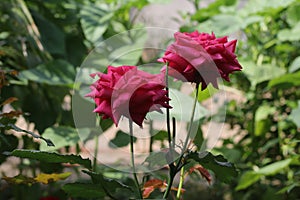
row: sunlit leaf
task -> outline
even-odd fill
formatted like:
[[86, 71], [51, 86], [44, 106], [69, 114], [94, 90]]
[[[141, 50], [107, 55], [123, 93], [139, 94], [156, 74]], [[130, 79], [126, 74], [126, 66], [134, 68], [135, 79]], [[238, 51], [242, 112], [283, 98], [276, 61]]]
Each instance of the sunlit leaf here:
[[289, 29], [284, 29], [279, 31], [277, 36], [280, 41], [296, 41], [300, 40], [300, 22], [296, 24], [293, 28]]
[[282, 76], [275, 78], [270, 81], [268, 85], [269, 88], [274, 87], [285, 88], [289, 88], [293, 86], [299, 86], [300, 84], [300, 71], [298, 71], [298, 72], [290, 74], [286, 74]]
[[262, 175], [260, 174], [258, 174], [252, 171], [247, 171], [249, 172], [244, 173], [241, 177], [237, 186], [235, 189], [238, 191], [239, 190], [245, 189], [247, 188], [259, 180]]
[[103, 34], [106, 31], [109, 24], [110, 19], [113, 17], [114, 13], [109, 7], [107, 4], [99, 3], [86, 3], [88, 4], [82, 6], [80, 10], [80, 20], [82, 28], [83, 32], [84, 30], [85, 37], [95, 45], [100, 42]]
[[283, 160], [275, 162], [261, 168], [257, 171], [254, 171], [258, 174], [265, 175], [267, 176], [270, 175], [274, 175], [282, 170], [283, 170], [287, 167], [288, 167], [292, 160], [293, 159], [285, 159], [287, 160]]
[[285, 159], [287, 160], [278, 161], [274, 163], [272, 163], [264, 167], [263, 167], [256, 171], [248, 171], [241, 176], [243, 177], [240, 178], [238, 186], [237, 185], [236, 190], [240, 190], [248, 188], [250, 186], [259, 180], [261, 177], [266, 176], [274, 175], [287, 167], [291, 163], [292, 159]]
[[53, 182], [59, 181], [60, 180], [64, 180], [70, 176], [71, 174], [71, 172], [65, 172], [67, 173], [55, 174], [56, 173], [50, 174], [46, 174], [42, 173], [38, 175], [33, 179], [36, 181], [40, 183], [47, 184]]
[[258, 136], [259, 136], [267, 132], [269, 129], [271, 125], [271, 120], [270, 122], [269, 116], [274, 114], [276, 112], [276, 108], [271, 106], [267, 104], [266, 105], [262, 105], [256, 110], [255, 117], [255, 135]]
[[11, 184], [22, 184], [29, 185], [29, 186], [37, 182], [34, 179], [34, 178], [27, 177], [20, 174], [21, 175], [18, 175], [14, 177], [5, 177], [7, 176], [2, 177], [2, 179]]
[[274, 66], [271, 64], [266, 64], [258, 65], [251, 61], [242, 61], [240, 62], [243, 67], [243, 71], [251, 83], [252, 87], [254, 87], [258, 84], [265, 81], [273, 80], [273, 79], [282, 75], [285, 73], [285, 70], [276, 66]]
[[59, 59], [57, 60], [53, 60], [49, 62], [38, 65], [36, 68], [20, 71], [19, 76], [20, 79], [26, 81], [28, 80], [40, 83], [46, 83], [44, 84], [63, 86], [68, 86], [72, 87], [75, 77], [75, 69], [71, 64], [64, 60]]
[[292, 111], [290, 115], [290, 117], [294, 122], [297, 126], [299, 129], [300, 127], [300, 101], [298, 101], [298, 107], [292, 110]]
[[286, 14], [287, 21], [290, 25], [291, 26], [296, 25], [300, 20], [300, 15], [299, 17], [300, 9], [300, 5], [298, 1], [298, 4], [288, 7]]
[[243, 8], [239, 11], [245, 14], [244, 15], [248, 16], [248, 15], [261, 12], [265, 12], [269, 9], [283, 9], [287, 7], [294, 2], [296, 1], [294, 0], [270, 0], [266, 1], [256, 0], [249, 0]]
[[61, 126], [57, 126], [59, 127], [51, 127], [46, 129], [44, 133], [42, 133], [43, 137], [50, 138], [51, 138], [51, 141], [56, 145], [53, 147], [48, 147], [44, 144], [41, 144], [40, 146], [40, 150], [43, 151], [51, 151], [62, 148], [62, 147], [67, 146], [73, 146], [78, 143], [79, 139], [80, 141], [77, 130], [71, 127]]
[[291, 73], [295, 72], [300, 69], [300, 56], [297, 57], [297, 58], [293, 60], [293, 61], [289, 67], [289, 72]]

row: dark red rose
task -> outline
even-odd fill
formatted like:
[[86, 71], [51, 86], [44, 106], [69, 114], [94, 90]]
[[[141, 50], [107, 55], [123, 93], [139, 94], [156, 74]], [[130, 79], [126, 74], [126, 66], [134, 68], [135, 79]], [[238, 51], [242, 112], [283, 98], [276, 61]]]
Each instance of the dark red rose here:
[[117, 67], [109, 66], [106, 74], [100, 72], [90, 75], [94, 78], [97, 74], [100, 78], [91, 85], [91, 92], [85, 96], [93, 98], [96, 104], [95, 112], [101, 114], [104, 119], [111, 118], [117, 126], [121, 116], [126, 116], [141, 127], [147, 113], [151, 111], [155, 111], [162, 112], [161, 107], [170, 108], [167, 102], [171, 99], [166, 97], [167, 91], [165, 90], [164, 75], [163, 73], [155, 75], [144, 72], [145, 71], [138, 70], [136, 66], [123, 66]]
[[[238, 62], [234, 53], [235, 51], [237, 40], [228, 41], [228, 37], [216, 38], [214, 34], [200, 33], [197, 31], [190, 33], [184, 33], [176, 32], [174, 35], [176, 41], [168, 47], [163, 57], [157, 61], [168, 63], [169, 67], [169, 75], [177, 79], [187, 82], [192, 82], [200, 84], [201, 82], [202, 90], [206, 88], [210, 82], [214, 87], [218, 88], [217, 82], [217, 78], [221, 77], [227, 81], [229, 81], [229, 74], [235, 71], [239, 71], [242, 67]], [[164, 66], [163, 71], [166, 70]]]

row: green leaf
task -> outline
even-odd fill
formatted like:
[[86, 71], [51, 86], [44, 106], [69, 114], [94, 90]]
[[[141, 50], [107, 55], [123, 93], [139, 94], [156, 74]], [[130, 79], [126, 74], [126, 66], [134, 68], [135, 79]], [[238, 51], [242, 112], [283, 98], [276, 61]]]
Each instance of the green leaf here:
[[246, 172], [242, 175], [236, 188], [234, 189], [238, 191], [239, 190], [245, 189], [247, 188], [259, 180], [262, 175], [260, 174], [258, 174], [252, 171], [248, 171]]
[[242, 14], [243, 12], [245, 16], [247, 16], [251, 14], [263, 12], [267, 12], [269, 8], [270, 9], [283, 9], [287, 7], [294, 2], [296, 1], [294, 0], [270, 0], [266, 1], [256, 0], [248, 0], [246, 4], [240, 11]]
[[292, 110], [292, 111], [290, 115], [290, 117], [294, 122], [297, 126], [299, 129], [300, 127], [300, 101], [298, 101], [298, 107]]
[[75, 77], [75, 70], [73, 66], [71, 64], [64, 60], [54, 60], [47, 63], [38, 65], [36, 68], [33, 68], [28, 70], [24, 70], [19, 73], [19, 78], [24, 81], [28, 80], [40, 83], [44, 83], [50, 85], [64, 86], [68, 86], [72, 87]]
[[121, 189], [123, 189], [131, 191], [133, 190], [128, 186], [116, 180], [109, 178], [104, 177], [103, 174], [93, 172], [84, 170], [82, 171], [90, 176], [91, 176], [92, 180], [94, 184], [98, 184], [102, 185], [103, 188], [105, 188], [105, 190], [110, 192], [110, 194], [112, 194], [116, 192], [116, 190]]
[[300, 22], [296, 24], [293, 28], [289, 29], [284, 29], [279, 31], [277, 36], [278, 40], [283, 41], [296, 41], [300, 40]]
[[[23, 132], [28, 134], [37, 139], [40, 139], [45, 141], [48, 147], [53, 147], [55, 146], [53, 142], [51, 141], [53, 140], [47, 139], [34, 133], [33, 132], [22, 129], [13, 124], [9, 123], [10, 124], [6, 125], [6, 128], [15, 130], [15, 131], [19, 132]], [[41, 144], [44, 145], [44, 143]]]
[[276, 108], [271, 106], [267, 104], [266, 105], [262, 105], [256, 110], [255, 117], [255, 135], [258, 136], [259, 136], [267, 132], [272, 124], [269, 118], [269, 116], [274, 114], [276, 112]]
[[212, 153], [216, 154], [220, 154], [220, 153], [225, 156], [228, 160], [229, 162], [236, 163], [242, 158], [242, 154], [241, 150], [240, 150], [236, 148], [229, 148], [222, 146], [224, 147], [216, 148], [212, 149]]
[[92, 198], [102, 199], [106, 197], [106, 193], [105, 192], [101, 187], [101, 186], [97, 184], [85, 183], [80, 183], [76, 182], [78, 183], [73, 183], [65, 184], [62, 188], [69, 196], [74, 197], [88, 199], [94, 199]]
[[[194, 122], [191, 129], [192, 130], [191, 133], [192, 133], [191, 135], [191, 139], [192, 139], [194, 144], [197, 146], [197, 150], [201, 150], [202, 147], [203, 149], [204, 143], [204, 139], [203, 135], [202, 126], [195, 122]], [[201, 125], [201, 122], [200, 123]]]
[[45, 18], [37, 12], [33, 12], [33, 16], [35, 20], [35, 22], [38, 28], [41, 35], [41, 39], [42, 43], [46, 50], [53, 54], [58, 54], [63, 55], [66, 53], [65, 40], [65, 36], [63, 32], [60, 28], [50, 21]]
[[[148, 37], [147, 31], [143, 28], [136, 28], [138, 29], [131, 30], [128, 32], [122, 33], [113, 37], [108, 40], [110, 45], [114, 45], [119, 44], [116, 49], [116, 46], [109, 52], [108, 57], [109, 61], [112, 66], [131, 65], [136, 65], [142, 55], [143, 49]], [[122, 44], [117, 40], [121, 40]]]
[[168, 151], [161, 151], [157, 152], [151, 152], [149, 156], [146, 158], [144, 162], [147, 162], [149, 164], [149, 168], [155, 167], [159, 166], [157, 167], [162, 167], [166, 165], [168, 165], [167, 158], [166, 160], [167, 152]]
[[295, 72], [300, 69], [300, 56], [297, 57], [297, 58], [293, 60], [293, 61], [289, 67], [289, 72], [291, 73]]
[[199, 9], [192, 17], [193, 20], [196, 20], [200, 22], [204, 21], [207, 19], [220, 13], [220, 8], [223, 6], [234, 6], [232, 5], [236, 4], [236, 0], [216, 0], [216, 1], [211, 3], [205, 8]]
[[168, 138], [168, 134], [167, 131], [162, 130], [158, 131], [155, 131], [153, 132], [157, 134], [153, 135], [153, 140], [157, 140], [162, 142], [166, 140]]
[[240, 179], [238, 186], [237, 185], [236, 190], [240, 190], [248, 188], [250, 186], [256, 182], [263, 176], [275, 175], [276, 174], [290, 165], [292, 159], [287, 159], [285, 160], [284, 160], [273, 163], [261, 168], [257, 171], [249, 171], [243, 174], [241, 178]]
[[56, 147], [47, 147], [46, 145], [42, 144], [40, 146], [40, 150], [43, 151], [56, 150], [66, 146], [73, 146], [78, 143], [78, 142], [80, 139], [78, 135], [77, 130], [71, 127], [61, 126], [57, 127], [55, 127], [47, 128], [42, 135], [45, 137], [50, 138], [54, 142], [55, 146]]
[[268, 165], [262, 168], [261, 168], [257, 171], [255, 173], [268, 176], [269, 175], [275, 175], [275, 174], [289, 166], [292, 160], [293, 159], [285, 159], [287, 160], [278, 161], [274, 163]]
[[148, 0], [149, 3], [154, 4], [167, 4], [171, 2], [171, 0]]
[[234, 165], [226, 160], [222, 155], [218, 155], [216, 156], [209, 152], [204, 152], [200, 153], [196, 152], [191, 152], [187, 155], [187, 159], [191, 159], [197, 162], [207, 169], [212, 170], [215, 174], [217, 178], [221, 181], [228, 183], [229, 182], [238, 175], [238, 173]]
[[209, 84], [206, 89], [202, 91], [201, 88], [202, 87], [199, 87], [198, 96], [198, 101], [201, 102], [211, 97], [219, 91], [219, 90], [213, 87], [212, 84]]
[[[120, 130], [118, 131], [117, 132], [115, 136], [116, 137], [111, 140], [110, 139], [109, 146], [112, 148], [118, 148], [127, 146], [130, 142], [130, 135]], [[133, 141], [136, 142], [137, 138], [133, 136]]]
[[19, 140], [16, 136], [11, 134], [10, 135], [2, 134], [1, 132], [0, 137], [0, 164], [5, 161], [7, 156], [3, 155], [3, 152], [8, 151], [12, 151], [18, 147]]
[[251, 83], [252, 86], [254, 87], [258, 84], [262, 82], [271, 80], [284, 74], [285, 72], [285, 70], [276, 66], [274, 66], [271, 64], [263, 64], [259, 66], [254, 63], [251, 61], [242, 61], [240, 62], [243, 67], [243, 71]]
[[[175, 89], [169, 89], [170, 93], [169, 94], [171, 99], [170, 104], [170, 105], [174, 108], [170, 109], [170, 116], [175, 118], [178, 121], [182, 121], [189, 122], [191, 117], [193, 104], [194, 102], [194, 98], [179, 91]], [[194, 119], [195, 121], [204, 117], [208, 114], [208, 111], [198, 102], [197, 101], [195, 114]], [[148, 113], [146, 117], [147, 119], [158, 120], [160, 121], [165, 119], [166, 109], [161, 110], [165, 114], [163, 114], [156, 112], [152, 112]]]
[[292, 184], [285, 187], [278, 191], [276, 194], [280, 194], [289, 193], [295, 188], [298, 187], [300, 187], [300, 182], [295, 182], [297, 183], [292, 183]]
[[5, 154], [10, 156], [14, 156], [22, 158], [34, 159], [38, 160], [42, 162], [55, 163], [64, 163], [79, 164], [85, 167], [90, 169], [91, 167], [91, 161], [88, 159], [84, 159], [80, 156], [76, 155], [63, 155], [53, 152], [49, 152], [33, 150], [15, 150], [11, 152], [6, 152]]
[[288, 7], [287, 11], [286, 12], [286, 19], [290, 26], [293, 26], [297, 24], [300, 20], [300, 14], [299, 16], [300, 10], [300, 4], [298, 4], [300, 3], [296, 4], [292, 6]]
[[292, 87], [293, 86], [299, 86], [300, 84], [300, 71], [298, 71], [298, 72], [290, 74], [286, 74], [282, 76], [276, 78], [272, 80], [268, 83], [268, 88], [275, 87], [275, 86], [283, 89]]
[[81, 7], [80, 12], [80, 20], [83, 32], [84, 32], [86, 38], [90, 41], [96, 46], [101, 40], [103, 33], [107, 30], [110, 20], [113, 16], [114, 14], [113, 10], [110, 9], [107, 4], [101, 3], [88, 3], [88, 4]]

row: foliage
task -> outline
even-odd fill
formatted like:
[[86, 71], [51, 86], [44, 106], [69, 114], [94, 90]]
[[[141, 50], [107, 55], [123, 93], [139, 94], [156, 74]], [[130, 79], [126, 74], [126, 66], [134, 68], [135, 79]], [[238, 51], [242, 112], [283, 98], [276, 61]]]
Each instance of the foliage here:
[[[99, 1], [69, 0], [65, 1], [53, 0], [9, 0], [0, 2], [0, 79], [1, 109], [10, 105], [14, 110], [0, 113], [0, 165], [11, 157], [19, 157], [18, 176], [8, 177], [3, 174], [0, 198], [8, 199], [37, 199], [51, 194], [62, 199], [101, 199], [105, 198], [120, 199], [134, 198], [138, 195], [135, 189], [133, 179], [127, 174], [110, 169], [94, 166], [96, 162], [75, 154], [82, 153], [80, 140], [85, 143], [96, 138], [112, 126], [112, 122], [108, 120], [98, 120], [102, 132], [85, 125], [78, 127], [87, 133], [84, 138], [78, 137], [73, 118], [72, 110], [64, 105], [70, 103], [70, 97], [77, 92], [79, 86], [74, 84], [75, 77], [84, 59], [93, 48], [99, 46], [99, 55], [95, 53], [93, 64], [105, 67], [108, 62], [113, 60], [116, 65], [126, 63], [133, 65], [144, 64], [142, 50], [131, 53], [126, 60], [117, 56], [146, 42], [147, 34], [143, 31], [130, 32], [120, 43], [124, 48], [115, 49], [110, 43], [103, 43], [106, 39], [125, 31], [141, 27], [135, 20], [140, 10], [150, 3], [163, 3], [159, 0], [139, 0], [123, 1], [111, 0]], [[217, 36], [230, 35], [239, 38], [238, 58], [243, 67], [243, 71], [231, 77], [231, 83], [225, 86], [237, 88], [246, 100], [241, 101], [229, 100], [219, 112], [226, 110], [226, 122], [233, 128], [238, 128], [238, 133], [232, 138], [223, 139], [223, 147], [217, 147], [203, 157], [197, 152], [191, 151], [185, 154], [186, 163], [180, 163], [173, 173], [178, 172], [183, 165], [188, 170], [199, 164], [214, 174], [212, 184], [209, 188], [195, 175], [191, 174], [189, 182], [195, 180], [198, 186], [204, 186], [203, 197], [208, 193], [207, 199], [299, 199], [300, 181], [299, 173], [300, 83], [300, 63], [299, 20], [300, 0], [270, 1], [250, 0], [244, 3], [236, 0], [215, 1], [205, 8], [199, 8], [199, 0], [194, 0], [195, 14], [182, 14], [186, 22], [179, 31], [214, 32]], [[162, 170], [145, 176], [143, 183], [145, 195], [150, 198], [162, 198], [160, 190], [166, 189], [166, 173]], [[178, 120], [188, 122], [191, 112], [192, 98], [176, 90], [170, 89], [171, 98], [179, 97], [178, 101], [172, 102], [175, 109], [170, 114]], [[200, 119], [204, 123], [210, 120], [206, 117], [207, 111], [200, 104], [206, 99], [219, 92], [209, 86], [207, 90], [200, 92], [195, 119]], [[170, 155], [166, 148], [159, 152], [152, 152], [144, 161], [150, 165], [166, 166]], [[117, 130], [115, 137], [110, 142], [110, 146], [118, 148], [127, 146], [130, 142], [127, 134]], [[153, 137], [153, 142], [159, 141], [162, 147], [166, 147], [166, 131], [162, 130]], [[201, 124], [197, 129], [195, 145], [200, 150], [203, 140]], [[28, 126], [33, 123], [34, 130], [30, 131], [15, 124], [19, 118], [24, 118]], [[185, 199], [199, 198], [199, 191], [195, 191], [196, 197], [190, 191], [183, 194]], [[150, 113], [149, 118], [153, 120], [161, 120], [161, 116]], [[184, 188], [191, 191], [197, 188], [187, 182]], [[61, 181], [69, 176], [68, 170], [72, 171], [74, 178]], [[132, 8], [137, 9], [137, 14], [130, 15]], [[177, 188], [172, 188], [172, 193], [176, 192]], [[39, 183], [48, 184], [47, 188]], [[186, 110], [182, 116], [181, 110]]]

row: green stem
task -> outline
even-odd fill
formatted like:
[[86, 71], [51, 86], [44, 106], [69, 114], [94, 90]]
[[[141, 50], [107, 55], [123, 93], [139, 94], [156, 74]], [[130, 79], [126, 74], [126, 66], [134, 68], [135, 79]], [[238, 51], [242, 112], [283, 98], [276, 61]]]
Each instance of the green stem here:
[[135, 167], [134, 154], [134, 149], [133, 145], [134, 141], [133, 134], [133, 123], [131, 119], [129, 119], [129, 124], [130, 140], [130, 146], [131, 156], [131, 160], [133, 172], [134, 180], [135, 180], [135, 184], [139, 194], [139, 198], [142, 199], [143, 199], [142, 192], [141, 192], [138, 180], [136, 171]]
[[180, 180], [177, 193], [176, 199], [179, 200], [181, 195], [181, 192], [184, 180], [184, 165], [181, 169], [180, 174]]
[[182, 156], [186, 150], [190, 136], [192, 131], [191, 131], [192, 129], [194, 118], [196, 107], [198, 99], [199, 88], [199, 84], [197, 84], [196, 87], [196, 93], [193, 106], [192, 110], [191, 119], [190, 117], [190, 122], [188, 130], [187, 137], [186, 137], [182, 151]]
[[149, 129], [150, 137], [149, 152], [149, 153], [153, 152], [153, 122], [154, 121], [150, 120]]
[[[172, 140], [170, 128], [170, 110], [168, 107], [166, 110], [167, 129], [168, 136], [168, 140], [170, 152], [170, 159], [172, 162], [173, 158], [173, 155]], [[163, 198], [166, 199], [168, 196], [171, 189], [172, 184], [174, 179], [174, 177], [176, 174], [174, 169], [175, 169], [173, 162], [169, 164], [170, 171], [169, 172], [169, 176], [167, 188], [164, 194]], [[169, 99], [168, 77], [168, 63], [166, 63], [166, 70], [165, 74], [166, 88], [167, 93], [166, 95]]]
[[[97, 161], [99, 146], [99, 135], [98, 135], [94, 137], [95, 141], [95, 145], [94, 156], [92, 169], [95, 173], [97, 169]], [[100, 116], [96, 116], [96, 128], [98, 124], [100, 127]]]
[[96, 172], [97, 166], [97, 162], [98, 150], [99, 142], [99, 138], [98, 134], [95, 138], [95, 148], [94, 152], [93, 167], [93, 171]]

